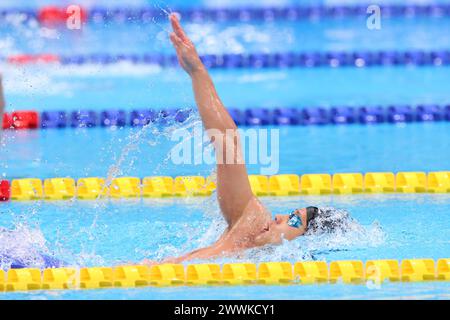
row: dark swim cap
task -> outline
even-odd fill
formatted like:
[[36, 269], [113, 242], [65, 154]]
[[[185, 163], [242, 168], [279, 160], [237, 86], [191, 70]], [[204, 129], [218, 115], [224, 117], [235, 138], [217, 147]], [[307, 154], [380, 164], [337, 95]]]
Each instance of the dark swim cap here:
[[314, 220], [314, 219], [317, 215], [319, 211], [318, 207], [310, 206], [306, 208], [307, 223], [306, 223], [308, 228], [310, 221]]
[[333, 208], [329, 207], [327, 208], [307, 207], [307, 217], [308, 223], [307, 227], [308, 231], [317, 232], [315, 231], [324, 232], [333, 232], [339, 229], [344, 229], [352, 220], [348, 212], [347, 211]]

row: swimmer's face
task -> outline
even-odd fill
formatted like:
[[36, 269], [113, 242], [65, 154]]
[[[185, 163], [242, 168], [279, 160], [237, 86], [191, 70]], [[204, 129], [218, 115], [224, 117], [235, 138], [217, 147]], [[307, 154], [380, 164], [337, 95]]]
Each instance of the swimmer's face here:
[[306, 232], [306, 225], [307, 219], [306, 208], [294, 210], [294, 213], [302, 220], [302, 225], [298, 228], [288, 225], [289, 219], [289, 215], [285, 214], [279, 214], [275, 215], [274, 219], [267, 225], [265, 232], [260, 235], [257, 239], [257, 242], [261, 244], [265, 243], [280, 244], [284, 238], [285, 239], [290, 241], [302, 235]]

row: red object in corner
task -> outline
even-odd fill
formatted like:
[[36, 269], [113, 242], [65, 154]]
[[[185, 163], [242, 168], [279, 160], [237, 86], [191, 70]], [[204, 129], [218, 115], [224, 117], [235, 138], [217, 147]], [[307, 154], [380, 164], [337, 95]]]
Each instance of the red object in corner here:
[[7, 58], [7, 61], [10, 63], [25, 64], [34, 62], [35, 59], [33, 55], [25, 54], [16, 54], [18, 55], [14, 55]]
[[9, 114], [8, 113], [4, 113], [3, 115], [2, 126], [3, 129], [10, 129], [12, 126], [12, 116]]
[[0, 201], [8, 201], [10, 198], [10, 185], [9, 181], [5, 180], [0, 180]]
[[66, 18], [66, 13], [64, 9], [56, 6], [47, 6], [42, 8], [41, 8], [38, 13], [38, 19], [42, 24], [51, 25], [57, 25], [62, 24], [65, 22]]
[[23, 54], [17, 54], [19, 55], [14, 55], [7, 58], [8, 63], [22, 64], [41, 63], [46, 63], [59, 62], [60, 60], [59, 56], [52, 54], [41, 54], [37, 55]]
[[17, 111], [12, 113], [12, 127], [15, 129], [37, 129], [38, 127], [38, 113], [34, 111]]
[[58, 56], [53, 54], [41, 54], [37, 56], [36, 57], [36, 61], [39, 62], [46, 63], [59, 62], [60, 60]]

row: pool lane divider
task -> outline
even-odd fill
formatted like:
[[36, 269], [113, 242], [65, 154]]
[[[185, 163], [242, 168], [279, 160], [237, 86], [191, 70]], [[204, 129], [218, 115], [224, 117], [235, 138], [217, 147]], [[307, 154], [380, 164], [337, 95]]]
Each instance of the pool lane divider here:
[[359, 260], [351, 260], [333, 261], [328, 264], [324, 261], [304, 261], [293, 264], [286, 262], [267, 262], [257, 265], [253, 263], [229, 263], [221, 265], [217, 264], [190, 264], [186, 266], [179, 264], [165, 264], [150, 266], [141, 265], [108, 267], [71, 268], [33, 269], [34, 268], [0, 270], [0, 292], [6, 292], [39, 290], [90, 289], [121, 288], [188, 286], [273, 285], [303, 285], [334, 284], [338, 283], [358, 285], [381, 284], [388, 282], [450, 281], [450, 259], [438, 259], [436, 264], [433, 259], [405, 259], [400, 262], [394, 259], [384, 260], [368, 260], [365, 264]]
[[[43, 180], [32, 178], [0, 181], [0, 201], [67, 200], [75, 199], [84, 200], [92, 200], [104, 198], [124, 199], [129, 198], [164, 198], [187, 197], [208, 197], [215, 191], [215, 183], [209, 177], [197, 176], [179, 176], [174, 178], [167, 176], [154, 176], [141, 179], [136, 177], [126, 177], [114, 178], [110, 185], [106, 185], [105, 179], [95, 177], [81, 178], [76, 181], [71, 178], [54, 178]], [[324, 174], [306, 174], [302, 175], [290, 174], [285, 174], [269, 176], [257, 175], [250, 175], [249, 180], [253, 193], [258, 197], [271, 196], [330, 195], [346, 195], [392, 193], [402, 194], [417, 193], [450, 193], [450, 171], [443, 171], [439, 172], [399, 172], [395, 174], [391, 172], [348, 173]]]
[[[450, 121], [450, 105], [441, 105], [430, 104], [413, 106], [407, 105], [394, 105], [387, 107], [346, 107], [348, 106], [325, 108], [319, 107], [297, 108], [251, 108], [243, 110], [229, 107], [228, 111], [238, 126], [248, 126], [317, 125], [366, 124], [428, 122]], [[109, 109], [98, 112], [91, 110], [81, 110], [69, 112], [61, 111], [45, 111], [41, 113], [34, 111], [18, 111], [3, 114], [3, 129], [39, 129], [61, 128], [122, 127], [128, 126], [139, 127], [152, 123], [166, 125], [175, 122], [184, 123], [193, 113], [193, 109], [171, 109], [157, 110], [149, 109], [133, 110], [129, 112], [122, 110]]]
[[[201, 59], [209, 69], [239, 69], [248, 68], [255, 69], [278, 68], [308, 68], [329, 67], [333, 68], [344, 67], [355, 67], [359, 68], [370, 67], [409, 66], [446, 66], [450, 64], [450, 50], [444, 50], [432, 51], [414, 50], [408, 51], [341, 51], [319, 52], [287, 52], [265, 53], [231, 54], [214, 54], [202, 55]], [[93, 64], [108, 65], [123, 62], [138, 64], [156, 65], [162, 67], [175, 67], [179, 65], [176, 55], [149, 54], [114, 54], [60, 55], [48, 53], [49, 54], [18, 54], [0, 58], [2, 60], [15, 65], [52, 64], [75, 66], [87, 64]]]
[[[356, 17], [366, 17], [370, 15], [367, 11], [369, 4], [360, 5], [332, 5], [300, 6], [296, 5], [281, 7], [251, 7], [227, 8], [166, 8], [171, 11], [178, 12], [183, 19], [198, 23], [205, 22], [227, 22], [238, 21], [242, 22], [259, 21], [268, 22], [279, 21], [316, 20], [322, 18], [333, 18], [338, 19]], [[146, 6], [131, 8], [120, 7], [112, 8], [99, 7], [85, 8], [80, 6], [80, 18], [83, 23], [115, 23], [119, 24], [130, 23], [152, 23], [159, 21], [166, 20], [167, 16], [161, 8]], [[11, 16], [22, 15], [26, 20], [33, 19], [46, 26], [64, 26], [69, 16], [66, 6], [45, 6], [37, 9], [26, 9], [7, 8], [0, 10], [0, 20], [7, 20]], [[441, 17], [450, 16], [450, 4], [386, 4], [380, 5], [381, 13], [384, 18], [391, 17]]]

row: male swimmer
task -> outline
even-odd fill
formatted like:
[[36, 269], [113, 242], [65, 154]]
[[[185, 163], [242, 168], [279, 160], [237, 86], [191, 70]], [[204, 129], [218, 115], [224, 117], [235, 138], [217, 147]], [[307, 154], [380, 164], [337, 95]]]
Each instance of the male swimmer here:
[[[331, 211], [312, 207], [297, 209], [288, 214], [277, 214], [273, 220], [272, 215], [252, 192], [245, 163], [242, 158], [242, 151], [235, 123], [221, 101], [206, 68], [200, 59], [195, 47], [184, 31], [176, 15], [172, 13], [169, 17], [173, 29], [170, 39], [175, 49], [181, 67], [187, 72], [191, 79], [196, 102], [203, 124], [206, 130], [220, 131], [224, 136], [236, 136], [232, 139], [216, 139], [208, 132], [215, 149], [217, 164], [217, 197], [222, 214], [229, 226], [222, 236], [211, 246], [199, 249], [180, 257], [165, 259], [163, 263], [178, 263], [189, 260], [198, 259], [205, 259], [229, 255], [251, 248], [274, 244], [281, 244], [283, 239], [288, 240], [293, 240], [310, 230], [319, 229], [330, 229], [340, 224], [339, 220], [331, 217]], [[231, 158], [235, 161], [225, 163], [218, 160]], [[151, 261], [143, 260], [147, 264], [155, 264]]]

